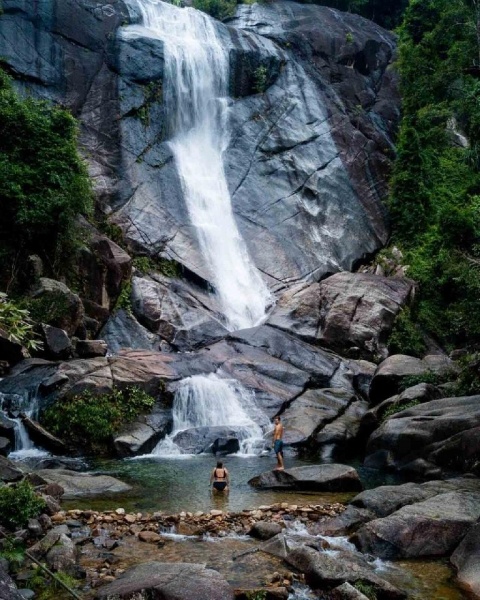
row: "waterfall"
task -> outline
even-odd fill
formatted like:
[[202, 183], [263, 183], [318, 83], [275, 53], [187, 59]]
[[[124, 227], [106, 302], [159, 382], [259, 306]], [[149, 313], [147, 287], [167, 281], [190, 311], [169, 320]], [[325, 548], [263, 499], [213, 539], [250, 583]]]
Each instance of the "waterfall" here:
[[203, 13], [192, 8], [179, 8], [157, 0], [138, 0], [145, 27], [151, 30], [153, 35], [163, 41], [165, 62], [163, 88], [168, 135], [180, 178], [190, 220], [194, 227], [205, 263], [208, 267], [229, 329], [234, 330], [251, 327], [262, 322], [271, 297], [267, 287], [253, 263], [235, 222], [223, 164], [222, 155], [229, 142], [227, 118], [228, 104], [229, 59], [228, 50], [218, 37], [214, 21]]
[[[49, 456], [49, 453], [44, 450], [37, 448], [30, 438], [27, 430], [23, 422], [22, 418], [18, 417], [9, 416], [5, 410], [6, 396], [0, 393], [0, 408], [4, 413], [4, 417], [15, 424], [15, 444], [14, 451], [9, 454], [9, 458], [15, 458], [19, 459], [33, 457]], [[28, 417], [36, 420], [38, 416], [38, 403], [36, 393], [32, 393], [24, 397], [15, 395], [15, 413], [23, 412]]]
[[269, 425], [269, 421], [265, 414], [258, 408], [255, 402], [254, 394], [249, 392], [234, 379], [221, 379], [217, 374], [197, 375], [183, 379], [180, 383], [174, 398], [173, 409], [173, 431], [167, 438], [161, 441], [152, 453], [159, 456], [182, 454], [182, 450], [175, 443], [175, 437], [179, 432], [200, 427], [208, 427], [223, 426], [234, 430], [237, 438], [240, 442], [240, 454], [252, 454], [259, 453], [264, 447], [263, 429]]

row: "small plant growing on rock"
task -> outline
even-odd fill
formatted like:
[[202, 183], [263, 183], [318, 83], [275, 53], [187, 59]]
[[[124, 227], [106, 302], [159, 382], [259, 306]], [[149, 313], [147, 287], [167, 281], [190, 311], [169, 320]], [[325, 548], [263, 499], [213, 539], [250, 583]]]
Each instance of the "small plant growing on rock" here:
[[7, 486], [0, 488], [0, 523], [10, 528], [23, 527], [27, 525], [29, 519], [38, 516], [45, 506], [45, 502], [41, 497], [37, 496], [32, 486], [27, 481], [23, 481], [15, 485]]
[[25, 557], [25, 549], [22, 541], [14, 538], [13, 536], [9, 536], [0, 541], [0, 557], [5, 559], [8, 561], [10, 568], [14, 570], [21, 566]]
[[266, 66], [262, 65], [256, 68], [253, 74], [254, 84], [253, 88], [256, 93], [263, 93], [267, 90], [268, 76], [268, 72]]
[[418, 400], [412, 400], [412, 401], [405, 403], [393, 404], [387, 408], [383, 415], [381, 419], [382, 423], [390, 417], [400, 412], [419, 405], [422, 403]]
[[375, 588], [370, 582], [360, 580], [355, 582], [354, 586], [356, 589], [370, 600], [377, 600], [377, 593]]

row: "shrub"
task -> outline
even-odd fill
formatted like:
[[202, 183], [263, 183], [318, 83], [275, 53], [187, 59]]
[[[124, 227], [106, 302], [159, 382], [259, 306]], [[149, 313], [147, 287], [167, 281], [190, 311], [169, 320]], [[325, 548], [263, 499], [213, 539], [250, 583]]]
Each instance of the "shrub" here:
[[193, 7], [202, 11], [217, 19], [221, 20], [234, 16], [237, 4], [237, 0], [193, 0]]
[[122, 426], [132, 421], [140, 414], [152, 408], [155, 402], [154, 398], [137, 387], [129, 387], [123, 390], [115, 389], [110, 393], [97, 395], [88, 390], [78, 395], [63, 398], [45, 410], [41, 418], [42, 424], [50, 431], [64, 440], [68, 440], [71, 445], [88, 450], [104, 451], [106, 446]]
[[0, 209], [2, 216], [0, 223], [0, 261], [3, 283], [7, 287], [16, 281], [19, 269], [29, 253], [39, 254], [53, 273], [60, 272], [76, 246], [75, 219], [78, 213], [90, 214], [93, 204], [93, 196], [86, 168], [77, 151], [77, 122], [67, 111], [38, 100], [20, 98], [12, 88], [10, 79], [0, 68]]
[[405, 354], [419, 357], [423, 356], [426, 350], [424, 339], [417, 325], [413, 322], [410, 309], [406, 307], [396, 317], [388, 342], [388, 349], [391, 354]]
[[411, 400], [410, 402], [404, 403], [398, 403], [390, 405], [387, 409], [383, 414], [381, 418], [381, 422], [383, 422], [393, 415], [405, 410], [410, 409], [422, 403], [418, 400]]
[[25, 556], [25, 549], [22, 540], [16, 539], [12, 535], [1, 540], [0, 545], [1, 543], [0, 557], [6, 559], [9, 563], [10, 568], [15, 569], [21, 566], [24, 560]]
[[27, 525], [30, 518], [37, 517], [41, 512], [45, 506], [45, 501], [36, 495], [32, 486], [26, 480], [14, 485], [0, 488], [0, 523], [10, 528], [23, 527]]
[[35, 350], [40, 349], [42, 345], [33, 329], [34, 326], [30, 316], [29, 310], [21, 308], [11, 301], [9, 301], [5, 293], [0, 292], [0, 328], [5, 330], [8, 335], [10, 340], [18, 343], [24, 346], [29, 350]]
[[377, 600], [378, 596], [377, 597], [377, 592], [375, 586], [371, 583], [366, 581], [360, 580], [355, 582], [354, 586], [356, 589], [370, 600]]
[[70, 588], [74, 590], [80, 587], [81, 582], [73, 577], [62, 571], [55, 572], [56, 578], [50, 576], [36, 565], [32, 565], [33, 572], [26, 582], [28, 589], [35, 591], [35, 598], [38, 600], [59, 600], [59, 598], [71, 598], [59, 582], [59, 580], [65, 584]]

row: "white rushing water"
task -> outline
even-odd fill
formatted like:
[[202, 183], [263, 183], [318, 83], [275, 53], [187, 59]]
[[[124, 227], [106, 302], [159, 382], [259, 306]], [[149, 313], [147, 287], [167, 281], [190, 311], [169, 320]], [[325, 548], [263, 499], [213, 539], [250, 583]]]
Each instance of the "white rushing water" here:
[[[48, 452], [35, 446], [29, 435], [21, 417], [9, 417], [6, 413], [3, 416], [14, 423], [15, 427], [14, 431], [15, 437], [14, 451], [9, 454], [10, 458], [22, 459], [23, 458], [49, 456]], [[36, 394], [29, 394], [26, 398], [18, 396], [16, 403], [17, 412], [21, 412], [31, 419], [36, 419], [38, 415], [38, 403]], [[3, 412], [4, 408], [5, 396], [0, 393], [0, 408]]]
[[254, 326], [263, 320], [271, 297], [267, 287], [252, 261], [234, 219], [224, 168], [222, 155], [228, 144], [228, 96], [229, 62], [228, 50], [218, 37], [212, 18], [192, 8], [179, 8], [158, 0], [138, 0], [145, 27], [164, 42], [165, 62], [163, 88], [168, 134], [181, 181], [188, 212], [196, 233], [204, 260], [209, 269], [229, 330], [236, 330]]
[[182, 380], [174, 397], [173, 410], [173, 432], [159, 443], [152, 453], [157, 456], [177, 456], [183, 454], [182, 450], [175, 442], [175, 436], [183, 431], [200, 427], [211, 427], [222, 426], [233, 430], [240, 443], [240, 454], [248, 455], [260, 453], [264, 446], [263, 429], [269, 426], [269, 420], [257, 406], [253, 394], [244, 389], [237, 381], [230, 379], [221, 379], [216, 373], [207, 375], [196, 375]]

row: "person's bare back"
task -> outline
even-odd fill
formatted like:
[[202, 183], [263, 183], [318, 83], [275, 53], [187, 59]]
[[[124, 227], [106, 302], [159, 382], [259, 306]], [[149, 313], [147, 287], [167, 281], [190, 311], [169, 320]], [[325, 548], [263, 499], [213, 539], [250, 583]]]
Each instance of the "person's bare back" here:
[[283, 438], [284, 428], [280, 421], [280, 417], [276, 416], [274, 419], [273, 442], [274, 446], [274, 451], [277, 457], [277, 466], [275, 470], [284, 470], [283, 449]]

